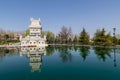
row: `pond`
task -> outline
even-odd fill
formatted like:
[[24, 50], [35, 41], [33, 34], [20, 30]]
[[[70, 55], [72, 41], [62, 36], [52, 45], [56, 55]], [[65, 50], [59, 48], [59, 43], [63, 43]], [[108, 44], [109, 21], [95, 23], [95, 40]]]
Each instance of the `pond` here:
[[95, 47], [83, 46], [77, 47], [69, 46], [49, 46], [47, 47], [36, 47], [24, 48], [26, 47], [18, 48], [0, 48], [0, 80], [120, 80], [120, 49], [115, 48], [101, 47]]

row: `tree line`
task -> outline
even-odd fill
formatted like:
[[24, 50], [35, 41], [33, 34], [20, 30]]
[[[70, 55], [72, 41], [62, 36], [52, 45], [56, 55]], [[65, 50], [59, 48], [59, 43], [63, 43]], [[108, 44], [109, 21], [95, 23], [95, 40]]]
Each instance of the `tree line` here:
[[[106, 33], [106, 31], [103, 27], [103, 29], [97, 29], [93, 37], [94, 38], [90, 38], [90, 36], [88, 32], [87, 32], [85, 28], [83, 28], [81, 32], [78, 34], [73, 34], [71, 27], [68, 27], [65, 26], [61, 27], [60, 33], [59, 31], [58, 34], [54, 34], [53, 32], [49, 31], [42, 31], [42, 38], [45, 34], [46, 36], [46, 43], [51, 44], [58, 44], [73, 45], [91, 45], [106, 46], [110, 46], [114, 44], [116, 45], [120, 45], [120, 39], [111, 35], [111, 33]], [[19, 32], [7, 31], [0, 29], [0, 44], [14, 43], [19, 42], [19, 33], [21, 36], [22, 34], [24, 38], [26, 36], [29, 35], [29, 29], [26, 30], [26, 32]]]
[[93, 37], [94, 38], [90, 38], [90, 36], [88, 32], [87, 32], [85, 28], [83, 28], [81, 32], [78, 34], [73, 34], [71, 27], [68, 27], [64, 26], [60, 29], [62, 30], [57, 34], [56, 35], [52, 32], [50, 31], [46, 31], [42, 32], [43, 36], [45, 34], [47, 39], [47, 43], [50, 44], [62, 44], [77, 45], [94, 45], [98, 46], [96, 45], [101, 46], [111, 46], [115, 44], [116, 45], [120, 45], [120, 39], [111, 35], [111, 33], [106, 33], [106, 30], [104, 28], [100, 29], [97, 29]]
[[0, 29], [0, 45], [3, 44], [15, 43], [19, 42], [19, 34], [22, 34], [20, 33], [11, 31], [7, 31], [2, 29]]

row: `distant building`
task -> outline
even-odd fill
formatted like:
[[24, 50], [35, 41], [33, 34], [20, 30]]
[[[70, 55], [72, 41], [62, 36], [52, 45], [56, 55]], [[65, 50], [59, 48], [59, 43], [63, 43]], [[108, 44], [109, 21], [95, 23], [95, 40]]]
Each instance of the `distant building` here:
[[36, 20], [35, 21], [32, 17], [30, 20], [31, 22], [29, 26], [29, 28], [30, 34], [24, 38], [23, 39], [21, 35], [21, 38], [20, 36], [21, 46], [47, 46], [46, 42], [45, 44], [46, 40], [46, 36], [45, 35], [42, 39], [42, 33], [41, 35], [42, 29], [41, 23], [40, 19]]
[[18, 34], [14, 34], [14, 36], [12, 40], [19, 40], [20, 35]]

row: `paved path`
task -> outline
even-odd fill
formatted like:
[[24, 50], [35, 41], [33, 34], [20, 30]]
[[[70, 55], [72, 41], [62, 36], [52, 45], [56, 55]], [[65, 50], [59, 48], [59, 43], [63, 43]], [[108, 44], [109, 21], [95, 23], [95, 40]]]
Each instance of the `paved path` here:
[[3, 47], [20, 47], [20, 45], [0, 45], [1, 49]]

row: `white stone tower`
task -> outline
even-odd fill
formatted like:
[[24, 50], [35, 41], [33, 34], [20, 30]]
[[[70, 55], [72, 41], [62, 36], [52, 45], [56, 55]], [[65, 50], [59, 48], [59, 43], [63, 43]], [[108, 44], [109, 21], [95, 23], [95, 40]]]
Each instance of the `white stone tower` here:
[[24, 38], [21, 39], [21, 46], [31, 46], [29, 47], [33, 46], [31, 47], [35, 46], [33, 47], [38, 46], [47, 46], [46, 41], [46, 36], [42, 37], [41, 31], [42, 33], [42, 28], [40, 19], [36, 20], [32, 18], [30, 20], [29, 31], [30, 29], [30, 34]]
[[30, 32], [30, 36], [32, 37], [36, 37], [34, 36], [38, 37], [41, 37], [42, 28], [40, 19], [36, 20], [35, 21], [32, 17], [30, 20], [30, 22], [31, 22], [29, 26]]

